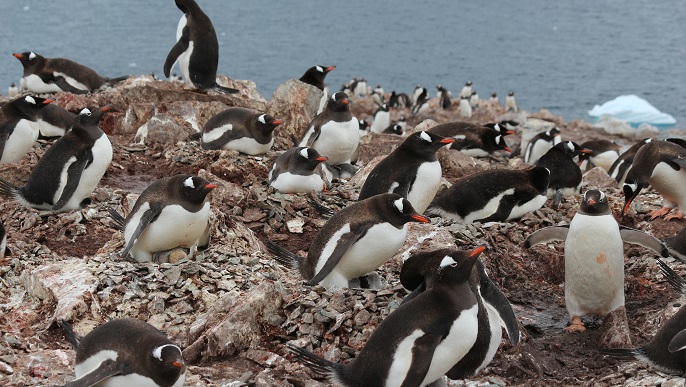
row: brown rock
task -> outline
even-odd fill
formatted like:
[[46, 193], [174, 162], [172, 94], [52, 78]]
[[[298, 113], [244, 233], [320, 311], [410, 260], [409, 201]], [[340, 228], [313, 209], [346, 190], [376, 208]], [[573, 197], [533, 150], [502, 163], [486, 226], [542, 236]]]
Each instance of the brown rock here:
[[628, 321], [626, 313], [626, 309], [624, 304], [604, 317], [600, 329], [601, 335], [598, 341], [599, 347], [614, 348], [632, 348], [631, 336], [628, 325]]
[[296, 79], [290, 79], [278, 87], [272, 96], [266, 108], [266, 113], [278, 118], [284, 120], [284, 124], [280, 125], [275, 134], [275, 149], [289, 149], [293, 144], [289, 137], [294, 136], [299, 139], [304, 133], [308, 125], [316, 115], [320, 100], [323, 92], [314, 86], [307, 84]]
[[178, 124], [175, 117], [167, 113], [162, 113], [154, 116], [145, 124], [138, 129], [134, 141], [146, 144], [173, 144], [179, 141], [186, 140], [194, 131], [189, 127], [183, 126]]
[[617, 182], [611, 177], [607, 173], [602, 167], [596, 167], [588, 171], [583, 174], [583, 181], [587, 187], [583, 190], [588, 189], [598, 188], [600, 189], [612, 187], [613, 188], [617, 187]]
[[490, 164], [485, 161], [465, 155], [465, 154], [459, 151], [443, 147], [436, 152], [444, 174], [449, 174], [458, 178], [470, 175], [490, 168]]

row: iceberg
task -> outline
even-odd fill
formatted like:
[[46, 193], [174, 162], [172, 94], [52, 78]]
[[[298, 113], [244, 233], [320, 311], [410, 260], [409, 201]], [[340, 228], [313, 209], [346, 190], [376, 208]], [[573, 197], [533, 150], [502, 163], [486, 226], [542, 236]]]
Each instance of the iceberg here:
[[616, 98], [601, 105], [595, 105], [593, 109], [587, 113], [597, 122], [601, 116], [608, 116], [628, 123], [633, 127], [637, 127], [644, 123], [654, 126], [659, 129], [666, 129], [675, 125], [676, 121], [673, 116], [660, 111], [645, 100], [635, 95], [624, 95]]

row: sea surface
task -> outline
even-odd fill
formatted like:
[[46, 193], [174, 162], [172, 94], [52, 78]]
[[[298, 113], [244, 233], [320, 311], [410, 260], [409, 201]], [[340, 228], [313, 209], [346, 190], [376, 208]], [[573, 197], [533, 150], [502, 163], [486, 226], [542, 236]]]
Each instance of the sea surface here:
[[[442, 84], [457, 94], [466, 80], [471, 80], [482, 99], [496, 91], [502, 102], [508, 90], [513, 90], [522, 109], [533, 111], [544, 108], [569, 120], [590, 119], [586, 113], [594, 106], [624, 94], [636, 94], [677, 119], [677, 127], [686, 127], [686, 0], [523, 1], [385, 0], [348, 0], [340, 2], [297, 0], [197, 0], [212, 20], [218, 36], [220, 51], [219, 72], [232, 78], [253, 80], [267, 100], [279, 84], [290, 78], [299, 78], [310, 65], [337, 65], [337, 69], [328, 75], [327, 83], [336, 89], [354, 76], [367, 78], [369, 85], [381, 84], [385, 90], [410, 93], [417, 83], [435, 92], [435, 84]], [[5, 93], [10, 83], [19, 81], [23, 68], [11, 54], [30, 50], [47, 57], [65, 57], [79, 62], [109, 77], [131, 74], [162, 74], [166, 55], [175, 42], [176, 27], [181, 14], [172, 0], [72, 0], [68, 1], [0, 0], [0, 92]]]

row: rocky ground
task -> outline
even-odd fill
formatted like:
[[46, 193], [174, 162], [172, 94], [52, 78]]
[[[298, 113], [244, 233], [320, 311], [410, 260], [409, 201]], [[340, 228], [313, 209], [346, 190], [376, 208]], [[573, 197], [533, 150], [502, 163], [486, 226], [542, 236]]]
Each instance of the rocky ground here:
[[[325, 220], [308, 202], [312, 197], [335, 210], [354, 200], [364, 177], [374, 163], [403, 140], [390, 134], [364, 137], [360, 163], [366, 166], [351, 181], [336, 183], [331, 191], [316, 195], [281, 195], [268, 188], [265, 180], [275, 156], [290, 145], [289, 134], [298, 134], [311, 118], [306, 110], [318, 102], [305, 87], [289, 80], [267, 103], [249, 82], [229, 82], [242, 90], [238, 97], [190, 91], [177, 84], [140, 77], [92, 95], [57, 94], [55, 103], [74, 110], [87, 106], [111, 104], [116, 112], [107, 115], [100, 126], [109, 133], [114, 149], [114, 160], [93, 196], [93, 204], [80, 211], [58, 215], [26, 209], [5, 199], [0, 204], [0, 213], [7, 231], [10, 254], [0, 261], [0, 385], [60, 385], [72, 380], [74, 353], [55, 321], [62, 318], [72, 321], [77, 331], [84, 334], [108, 319], [127, 316], [142, 319], [164, 331], [183, 348], [188, 367], [187, 386], [326, 386], [325, 381], [291, 359], [284, 346], [289, 342], [309, 348], [331, 360], [344, 361], [354, 357], [383, 318], [397, 307], [407, 293], [397, 281], [403, 258], [415, 251], [456, 245], [463, 250], [484, 244], [489, 248], [482, 256], [491, 276], [511, 302], [520, 323], [522, 341], [515, 347], [505, 340], [491, 365], [472, 380], [448, 382], [452, 385], [597, 385], [684, 385], [684, 378], [660, 374], [640, 363], [620, 363], [597, 352], [603, 330], [599, 320], [587, 319], [588, 331], [577, 334], [565, 334], [563, 247], [560, 243], [523, 249], [524, 238], [539, 228], [571, 220], [579, 204], [579, 197], [565, 198], [558, 212], [545, 207], [511, 223], [461, 225], [435, 218], [431, 225], [413, 225], [405, 247], [378, 271], [387, 284], [381, 291], [347, 290], [332, 292], [304, 285], [298, 275], [277, 265], [260, 242], [266, 237], [302, 255]], [[178, 173], [196, 173], [221, 185], [211, 193], [213, 236], [211, 248], [203, 254], [175, 264], [138, 264], [118, 257], [124, 238], [107, 215], [109, 206], [123, 212], [132, 207], [136, 197], [152, 180]], [[204, 151], [187, 136], [196, 131], [214, 114], [232, 105], [264, 109], [287, 123], [275, 131], [278, 137], [275, 150], [259, 158], [228, 151]], [[640, 247], [626, 246], [626, 306], [633, 344], [639, 345], [649, 339], [664, 320], [681, 304], [660, 273], [652, 253]], [[497, 108], [480, 109], [471, 120], [478, 123], [510, 118], [522, 123], [522, 132], [507, 139], [513, 149], [527, 134], [553, 122], [561, 126], [563, 138], [579, 142], [608, 136], [627, 146], [646, 135], [659, 135], [647, 128], [636, 131], [611, 122], [603, 131], [582, 122], [567, 122], [546, 112], [503, 115]], [[584, 175], [587, 187], [600, 187], [609, 195], [614, 214], [624, 225], [642, 229], [661, 239], [676, 234], [683, 226], [684, 221], [645, 221], [646, 214], [660, 205], [660, 196], [651, 191], [640, 195], [628, 216], [621, 220], [622, 192], [604, 172], [595, 168]], [[503, 155], [477, 160], [443, 149], [440, 154], [447, 183], [479, 170], [496, 167], [519, 167], [522, 161]], [[21, 163], [0, 166], [0, 177], [20, 185], [50, 143], [40, 141]], [[411, 117], [406, 109], [392, 110], [393, 119], [406, 115], [410, 128], [459, 119], [455, 113], [434, 109], [422, 117]], [[352, 109], [357, 118], [367, 118], [375, 111], [371, 99], [353, 99]], [[667, 260], [678, 272], [685, 274], [686, 266], [674, 260]]]

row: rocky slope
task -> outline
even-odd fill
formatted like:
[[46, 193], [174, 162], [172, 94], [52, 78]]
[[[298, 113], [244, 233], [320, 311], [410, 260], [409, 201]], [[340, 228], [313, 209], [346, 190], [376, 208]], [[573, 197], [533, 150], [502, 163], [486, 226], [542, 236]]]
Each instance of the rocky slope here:
[[[93, 196], [93, 204], [80, 211], [58, 215], [26, 209], [5, 199], [0, 204], [1, 216], [7, 230], [11, 254], [0, 261], [0, 385], [60, 385], [73, 379], [73, 352], [55, 321], [62, 318], [72, 321], [82, 335], [108, 319], [125, 316], [136, 317], [160, 328], [182, 347], [189, 366], [186, 386], [315, 386], [327, 383], [291, 359], [284, 346], [288, 342], [313, 349], [332, 361], [344, 361], [355, 356], [382, 319], [397, 307], [407, 293], [397, 281], [403, 254], [450, 245], [465, 249], [484, 244], [489, 248], [482, 256], [491, 276], [513, 304], [524, 339], [516, 348], [505, 340], [491, 365], [471, 381], [453, 381], [450, 385], [683, 385], [684, 379], [660, 374], [638, 363], [619, 363], [596, 352], [604, 328], [589, 319], [586, 333], [566, 334], [563, 330], [568, 318], [564, 305], [562, 244], [555, 244], [524, 250], [521, 243], [530, 233], [542, 227], [570, 220], [578, 208], [579, 198], [566, 198], [558, 212], [545, 207], [514, 223], [461, 225], [434, 218], [432, 225], [414, 225], [405, 247], [378, 271], [387, 284], [381, 291], [357, 290], [331, 291], [304, 285], [298, 275], [277, 265], [260, 242], [266, 237], [302, 255], [325, 220], [309, 203], [310, 195], [281, 195], [268, 188], [265, 177], [278, 153], [290, 146], [290, 134], [300, 134], [311, 118], [310, 107], [318, 102], [303, 84], [289, 80], [267, 104], [250, 82], [224, 80], [227, 85], [241, 89], [240, 95], [228, 96], [185, 89], [179, 84], [140, 77], [91, 95], [57, 94], [56, 103], [73, 111], [88, 106], [112, 105], [114, 109], [101, 123], [114, 145], [114, 160]], [[163, 265], [133, 263], [118, 257], [124, 240], [107, 215], [109, 206], [122, 212], [132, 207], [136, 197], [152, 180], [178, 173], [196, 173], [221, 185], [211, 193], [213, 238], [210, 250], [192, 260]], [[213, 115], [231, 105], [263, 109], [287, 122], [276, 130], [276, 149], [259, 158], [228, 151], [203, 151], [197, 142], [187, 139]], [[659, 272], [651, 253], [639, 247], [626, 247], [626, 305], [633, 344], [646, 342], [675, 307], [677, 298]], [[608, 137], [628, 145], [645, 135], [657, 135], [646, 127], [637, 132], [612, 122], [604, 132], [582, 122], [568, 123], [546, 112], [507, 114], [492, 108], [479, 110], [471, 120], [478, 123], [510, 118], [522, 123], [523, 134], [507, 137], [514, 149], [522, 137], [553, 122], [561, 126], [564, 139], [579, 141]], [[653, 191], [637, 198], [636, 210], [621, 220], [622, 190], [603, 172], [594, 168], [583, 176], [588, 187], [600, 187], [608, 194], [617, 220], [662, 238], [676, 234], [684, 221], [644, 221], [647, 212], [660, 206], [660, 198]], [[403, 140], [393, 135], [365, 136], [360, 161], [365, 167], [350, 182], [342, 182], [314, 198], [335, 210], [354, 200], [365, 175], [375, 163]], [[503, 155], [477, 160], [443, 149], [440, 154], [447, 182], [485, 168], [521, 166], [521, 160]], [[39, 142], [21, 163], [0, 166], [0, 177], [20, 185], [50, 143]], [[457, 120], [458, 114], [433, 108], [425, 117], [412, 117], [406, 109], [392, 110], [392, 117], [407, 116], [410, 128]], [[359, 118], [369, 118], [375, 109], [371, 99], [354, 99], [351, 110]], [[669, 261], [683, 275], [685, 265]]]

